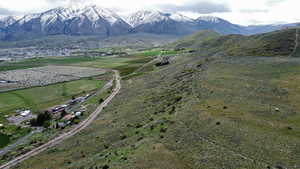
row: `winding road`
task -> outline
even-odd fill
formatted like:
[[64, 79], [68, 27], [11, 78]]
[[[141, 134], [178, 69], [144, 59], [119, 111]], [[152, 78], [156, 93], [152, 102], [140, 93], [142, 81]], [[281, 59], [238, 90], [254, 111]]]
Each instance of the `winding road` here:
[[88, 118], [83, 121], [78, 125], [68, 132], [63, 134], [44, 144], [12, 160], [5, 164], [0, 166], [0, 169], [6, 169], [14, 166], [21, 162], [42, 152], [49, 148], [50, 148], [73, 136], [81, 131], [91, 124], [108, 104], [119, 92], [121, 88], [121, 81], [120, 83], [121, 78], [119, 72], [115, 70], [112, 71], [115, 73], [114, 78], [116, 86], [113, 90], [112, 94], [100, 105], [99, 106]]

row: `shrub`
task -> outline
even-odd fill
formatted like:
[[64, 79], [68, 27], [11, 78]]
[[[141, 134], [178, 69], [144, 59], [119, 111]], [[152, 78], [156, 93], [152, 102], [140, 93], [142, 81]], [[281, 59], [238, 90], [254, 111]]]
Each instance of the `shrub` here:
[[163, 133], [167, 132], [167, 129], [166, 128], [162, 128], [161, 127], [160, 132]]
[[120, 136], [121, 141], [122, 140], [124, 140], [128, 137], [125, 135], [124, 135]]
[[109, 166], [107, 165], [105, 165], [101, 168], [104, 169], [109, 169]]
[[144, 125], [139, 124], [138, 125], [137, 123], [136, 128], [140, 128]]
[[100, 100], [99, 98], [99, 104], [103, 103], [104, 101], [102, 97]]

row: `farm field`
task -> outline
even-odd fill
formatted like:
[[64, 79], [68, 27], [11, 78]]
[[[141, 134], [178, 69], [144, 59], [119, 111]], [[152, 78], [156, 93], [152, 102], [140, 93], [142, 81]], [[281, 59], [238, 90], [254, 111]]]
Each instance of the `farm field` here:
[[[36, 112], [41, 111], [52, 106], [63, 103], [68, 100], [69, 100], [74, 96], [86, 93], [100, 88], [104, 85], [105, 81], [101, 81], [95, 78], [89, 79], [83, 79], [69, 82], [61, 83], [56, 84], [42, 87], [38, 87], [20, 90], [13, 91], [2, 93], [0, 93], [0, 112], [2, 112], [1, 117], [5, 114], [9, 114], [13, 113], [16, 109], [28, 109], [32, 110]], [[6, 121], [0, 118], [0, 122]]]
[[0, 64], [0, 72], [2, 71], [15, 70], [40, 67], [52, 65], [57, 66], [69, 66], [97, 68], [114, 69], [119, 70], [122, 76], [130, 74], [144, 64], [145, 64], [153, 59], [158, 55], [162, 53], [165, 55], [173, 55], [178, 53], [174, 51], [166, 51], [158, 50], [152, 51], [146, 50], [148, 51], [141, 51], [131, 55], [127, 56], [118, 57], [114, 56], [109, 56], [87, 57], [58, 57], [40, 58], [26, 59], [21, 61], [13, 62], [9, 62]]

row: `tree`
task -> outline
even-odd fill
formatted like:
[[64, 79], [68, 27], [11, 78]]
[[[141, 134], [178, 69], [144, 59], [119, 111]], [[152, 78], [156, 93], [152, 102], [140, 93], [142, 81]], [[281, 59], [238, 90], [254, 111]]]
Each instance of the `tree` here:
[[67, 113], [64, 109], [63, 111], [62, 111], [60, 116], [61, 116], [62, 119]]
[[48, 126], [46, 122], [50, 120], [51, 120], [51, 116], [49, 112], [47, 111], [44, 112], [39, 114], [38, 115], [36, 119], [32, 119], [30, 122], [31, 125], [34, 126], [43, 126], [47, 127]]
[[100, 104], [104, 101], [102, 97], [100, 100], [99, 98], [99, 104]]

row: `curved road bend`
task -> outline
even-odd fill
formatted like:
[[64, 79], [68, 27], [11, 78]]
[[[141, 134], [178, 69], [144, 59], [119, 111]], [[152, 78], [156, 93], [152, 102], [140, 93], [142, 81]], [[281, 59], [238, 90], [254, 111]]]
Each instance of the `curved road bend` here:
[[120, 80], [121, 78], [119, 72], [115, 70], [113, 70], [115, 74], [114, 77], [115, 82], [116, 80], [116, 85], [112, 93], [95, 111], [86, 119], [78, 125], [68, 132], [63, 134], [44, 144], [24, 154], [19, 156], [12, 160], [7, 163], [0, 166], [0, 169], [6, 169], [16, 165], [19, 163], [44, 151], [47, 149], [52, 147], [73, 136], [81, 131], [91, 124], [97, 117], [102, 111], [104, 107], [106, 107], [111, 100], [118, 94], [121, 88], [121, 84]]

